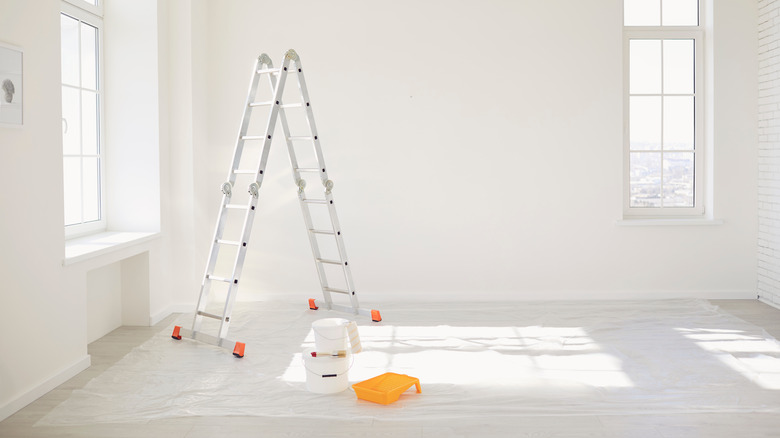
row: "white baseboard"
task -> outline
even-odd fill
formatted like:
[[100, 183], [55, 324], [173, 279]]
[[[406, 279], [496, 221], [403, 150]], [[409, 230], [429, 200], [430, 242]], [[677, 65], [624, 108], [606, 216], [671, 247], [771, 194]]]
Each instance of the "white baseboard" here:
[[[491, 291], [487, 293], [476, 291], [461, 292], [399, 291], [395, 292], [362, 290], [358, 292], [361, 306], [365, 307], [374, 305], [380, 308], [382, 303], [429, 302], [489, 302], [512, 301], [552, 301], [639, 300], [694, 299], [738, 299], [755, 300], [757, 295], [755, 290], [598, 290], [594, 291], [582, 290], [520, 291]], [[308, 305], [308, 298], [322, 299], [322, 294], [317, 290], [307, 292], [265, 292], [247, 296], [239, 297], [238, 301], [275, 301], [299, 303], [303, 306]], [[183, 312], [192, 312], [192, 305]], [[342, 297], [334, 297], [335, 302]]]
[[[514, 301], [551, 301], [638, 300], [697, 299], [743, 299], [756, 300], [756, 290], [666, 290], [648, 291], [626, 290], [600, 291], [570, 290], [536, 291], [492, 291], [488, 293], [471, 292], [465, 293], [438, 293], [405, 291], [401, 292], [378, 292], [362, 291], [359, 296], [361, 305], [375, 305], [381, 307], [381, 303], [424, 302], [468, 302], [472, 301], [487, 302]], [[312, 297], [319, 298], [316, 294], [312, 293]]]
[[0, 421], [2, 421], [57, 387], [86, 369], [91, 365], [91, 357], [87, 355], [56, 373], [48, 379], [15, 399], [0, 407]]
[[759, 296], [759, 301], [775, 308], [780, 309], [780, 304], [769, 298], [764, 296]]

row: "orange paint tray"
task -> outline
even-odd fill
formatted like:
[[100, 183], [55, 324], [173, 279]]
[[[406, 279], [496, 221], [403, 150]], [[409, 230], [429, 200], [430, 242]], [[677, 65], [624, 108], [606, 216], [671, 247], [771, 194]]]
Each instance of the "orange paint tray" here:
[[352, 385], [352, 386], [358, 398], [369, 401], [386, 405], [397, 401], [401, 394], [414, 385], [418, 394], [421, 392], [419, 379], [406, 375], [389, 372]]

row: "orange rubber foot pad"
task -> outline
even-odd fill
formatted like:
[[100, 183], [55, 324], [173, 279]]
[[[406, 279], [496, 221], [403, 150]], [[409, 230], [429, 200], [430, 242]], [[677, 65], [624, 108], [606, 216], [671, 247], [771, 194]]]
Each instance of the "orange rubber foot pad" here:
[[380, 322], [382, 319], [379, 311], [377, 310], [371, 310], [371, 317], [373, 322]]
[[181, 340], [182, 338], [181, 334], [180, 333], [181, 327], [179, 326], [175, 326], [172, 334], [172, 338], [177, 340]]
[[377, 403], [387, 405], [397, 401], [401, 394], [412, 386], [416, 386], [416, 392], [420, 394], [421, 390], [419, 379], [406, 375], [389, 372], [352, 385], [352, 386], [358, 398]]
[[309, 299], [309, 309], [312, 310], [317, 310], [318, 308], [315, 303], [315, 299]]
[[233, 355], [239, 358], [240, 358], [244, 357], [245, 343], [240, 342], [236, 342], [233, 353]]

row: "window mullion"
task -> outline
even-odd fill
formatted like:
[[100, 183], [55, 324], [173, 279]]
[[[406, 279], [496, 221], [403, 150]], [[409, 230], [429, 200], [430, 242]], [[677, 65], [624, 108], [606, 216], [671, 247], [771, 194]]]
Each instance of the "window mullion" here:
[[[660, 169], [660, 186], [660, 205], [662, 209], [665, 207], [665, 189], [664, 166], [665, 140], [664, 142], [665, 124], [665, 113], [664, 109], [665, 105], [665, 97], [664, 50], [664, 39], [660, 39], [660, 78], [661, 82], [660, 129], [660, 158], [661, 162]], [[663, 1], [661, 1], [661, 20], [663, 20]]]

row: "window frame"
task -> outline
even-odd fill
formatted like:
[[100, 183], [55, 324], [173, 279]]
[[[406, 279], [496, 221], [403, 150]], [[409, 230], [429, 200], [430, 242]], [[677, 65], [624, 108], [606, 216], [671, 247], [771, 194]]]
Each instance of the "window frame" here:
[[[702, 24], [702, 1], [698, 1], [699, 26], [623, 26], [623, 216], [628, 219], [699, 218], [704, 216], [706, 211], [705, 200], [706, 193], [705, 182], [706, 149], [705, 132], [705, 77], [704, 40], [705, 36]], [[632, 150], [630, 144], [630, 77], [630, 41], [639, 39], [668, 40], [690, 39], [694, 41], [694, 150], [694, 203], [693, 207], [632, 207], [630, 203], [631, 199], [630, 159]], [[665, 94], [662, 89], [658, 94], [648, 94], [662, 97], [666, 95], [674, 96], [674, 93]], [[658, 152], [663, 157], [664, 149], [662, 148]], [[640, 92], [635, 95], [648, 95]], [[661, 109], [663, 117], [663, 104]]]
[[[98, 6], [89, 4], [82, 0], [62, 0], [60, 10], [61, 14], [84, 23], [97, 29], [97, 89], [97, 130], [98, 150], [97, 156], [99, 165], [98, 169], [99, 211], [99, 219], [95, 221], [84, 222], [64, 226], [65, 239], [69, 239], [105, 231], [107, 227], [106, 208], [106, 176], [105, 169], [106, 155], [105, 132], [105, 101], [104, 92], [105, 88], [104, 71], [104, 32], [102, 0], [98, 0]], [[61, 82], [61, 87], [66, 86], [82, 90], [81, 85], [75, 87]], [[62, 153], [64, 166], [65, 153]], [[81, 50], [81, 43], [78, 48]], [[82, 107], [80, 103], [80, 112]], [[76, 156], [84, 156], [80, 154]]]

